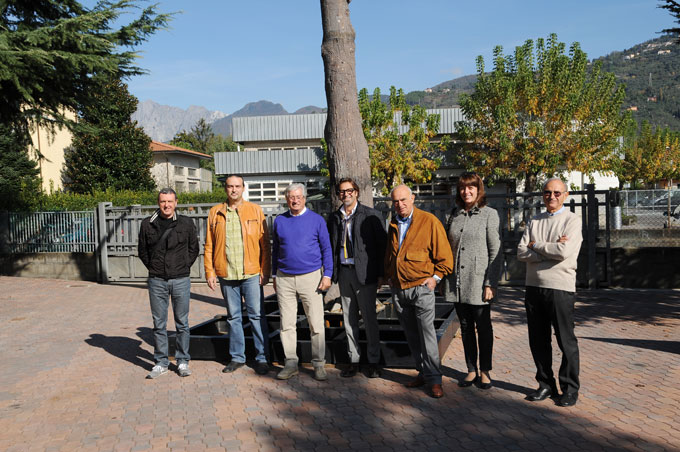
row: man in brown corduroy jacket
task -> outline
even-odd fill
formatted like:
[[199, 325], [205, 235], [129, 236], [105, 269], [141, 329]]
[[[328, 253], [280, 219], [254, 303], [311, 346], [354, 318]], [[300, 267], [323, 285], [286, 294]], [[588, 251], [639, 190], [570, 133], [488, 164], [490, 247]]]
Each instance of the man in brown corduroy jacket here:
[[443, 397], [442, 379], [436, 332], [434, 327], [435, 309], [435, 288], [439, 281], [453, 270], [453, 257], [447, 237], [441, 222], [433, 215], [414, 207], [415, 196], [409, 187], [401, 184], [392, 190], [391, 197], [396, 215], [391, 221], [388, 231], [388, 242], [385, 258], [385, 275], [392, 289], [392, 299], [413, 356], [419, 375], [405, 386], [410, 388], [430, 385], [430, 394], [436, 398]]

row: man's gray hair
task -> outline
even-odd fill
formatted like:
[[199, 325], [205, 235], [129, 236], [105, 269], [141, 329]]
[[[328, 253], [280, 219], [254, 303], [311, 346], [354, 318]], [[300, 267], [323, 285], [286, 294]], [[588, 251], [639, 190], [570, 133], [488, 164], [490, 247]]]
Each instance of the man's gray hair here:
[[390, 197], [391, 197], [394, 191], [399, 188], [402, 187], [406, 188], [408, 191], [409, 195], [413, 195], [412, 189], [407, 185], [403, 184], [400, 184], [396, 186], [390, 191]]
[[557, 181], [561, 182], [564, 188], [564, 192], [568, 192], [568, 188], [566, 182], [560, 178], [558, 177], [554, 177], [549, 179], [543, 184], [542, 189], [545, 190], [548, 184], [553, 181]]
[[291, 183], [285, 190], [284, 194], [287, 199], [289, 195], [289, 194], [293, 192], [298, 190], [302, 190], [302, 194], [305, 198], [307, 195], [306, 187], [304, 184], [298, 183]]
[[167, 187], [160, 189], [158, 196], [158, 199], [160, 199], [160, 195], [163, 194], [167, 195], [168, 194], [173, 194], [175, 198], [176, 201], [177, 199], [177, 195], [175, 191], [171, 188]]

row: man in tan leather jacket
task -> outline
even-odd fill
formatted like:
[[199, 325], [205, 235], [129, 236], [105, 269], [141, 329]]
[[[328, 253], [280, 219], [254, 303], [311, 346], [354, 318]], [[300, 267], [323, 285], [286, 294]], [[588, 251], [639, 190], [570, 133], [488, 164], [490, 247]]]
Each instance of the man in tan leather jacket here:
[[268, 371], [266, 343], [265, 339], [268, 333], [263, 305], [263, 296], [262, 287], [268, 283], [271, 270], [271, 258], [268, 226], [262, 210], [258, 205], [243, 200], [244, 180], [240, 175], [231, 175], [226, 178], [225, 188], [227, 195], [227, 202], [214, 206], [209, 212], [205, 245], [204, 265], [207, 282], [211, 290], [215, 290], [218, 281], [227, 306], [229, 330], [229, 352], [231, 359], [222, 372], [230, 373], [245, 365], [245, 341], [242, 323], [242, 299], [244, 299], [256, 352], [255, 369], [258, 374], [265, 375]]

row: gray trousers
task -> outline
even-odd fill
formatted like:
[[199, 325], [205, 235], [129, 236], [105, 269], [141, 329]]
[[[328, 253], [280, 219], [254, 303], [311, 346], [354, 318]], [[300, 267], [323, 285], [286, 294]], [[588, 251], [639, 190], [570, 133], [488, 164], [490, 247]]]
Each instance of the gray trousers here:
[[415, 362], [416, 368], [428, 384], [442, 384], [442, 378], [436, 332], [434, 327], [435, 309], [435, 293], [425, 286], [418, 286], [407, 289], [393, 289], [392, 299], [401, 325], [404, 331]]
[[367, 340], [367, 359], [370, 364], [378, 364], [380, 360], [380, 346], [379, 331], [376, 312], [376, 301], [377, 283], [373, 284], [362, 285], [357, 278], [355, 268], [341, 264], [339, 270], [338, 279], [345, 331], [348, 341], [348, 353], [351, 363], [356, 364], [360, 362], [359, 331], [359, 310], [363, 319]]

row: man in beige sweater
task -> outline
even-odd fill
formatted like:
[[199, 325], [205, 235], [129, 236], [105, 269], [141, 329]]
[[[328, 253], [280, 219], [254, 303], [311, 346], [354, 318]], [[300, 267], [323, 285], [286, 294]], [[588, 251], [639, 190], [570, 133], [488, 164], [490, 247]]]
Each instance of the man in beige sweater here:
[[[518, 247], [518, 259], [526, 263], [526, 286], [525, 303], [531, 352], [537, 369], [536, 378], [540, 387], [526, 397], [531, 401], [540, 401], [550, 397], [555, 398], [559, 406], [573, 406], [578, 399], [579, 381], [579, 354], [577, 338], [574, 333], [574, 309], [577, 260], [582, 240], [581, 219], [562, 205], [569, 194], [565, 183], [556, 177], [547, 181], [543, 188], [543, 200], [547, 211], [535, 216], [527, 226]], [[559, 381], [562, 394], [559, 398], [552, 366], [551, 327], [554, 327], [558, 345], [563, 354], [559, 374]]]

